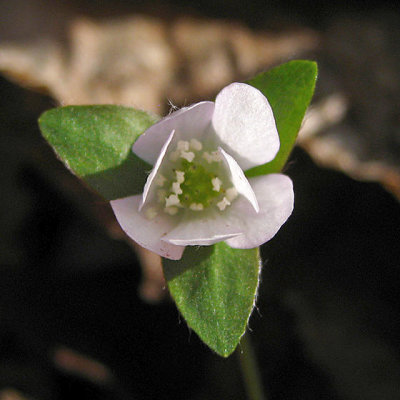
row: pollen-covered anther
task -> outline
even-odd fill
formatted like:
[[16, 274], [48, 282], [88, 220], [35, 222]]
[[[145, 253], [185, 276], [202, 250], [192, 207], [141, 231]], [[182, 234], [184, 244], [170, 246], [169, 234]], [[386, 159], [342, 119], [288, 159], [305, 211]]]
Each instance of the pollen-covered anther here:
[[222, 157], [220, 153], [218, 151], [214, 151], [210, 153], [206, 151], [204, 153], [203, 151], [202, 157], [210, 164], [213, 162], [218, 162], [222, 161]]
[[182, 151], [183, 151], [187, 152], [189, 149], [189, 142], [187, 141], [179, 140], [177, 143], [177, 150]]
[[191, 210], [196, 211], [202, 211], [204, 208], [203, 204], [199, 203], [191, 203], [189, 207]]
[[211, 181], [213, 188], [214, 191], [219, 192], [221, 188], [222, 182], [218, 177], [216, 177], [211, 180]]
[[185, 180], [184, 175], [186, 174], [182, 171], [176, 170], [175, 172], [177, 181], [179, 184], [183, 183]]
[[203, 147], [201, 142], [194, 138], [190, 140], [190, 148], [193, 150], [197, 151], [201, 151]]
[[225, 194], [228, 201], [232, 202], [234, 200], [238, 197], [238, 192], [236, 188], [234, 187], [230, 187], [232, 188], [227, 189]]
[[181, 151], [180, 156], [182, 158], [186, 159], [189, 163], [192, 162], [195, 157], [195, 154], [193, 152], [189, 151], [188, 152], [186, 151]]
[[165, 207], [167, 208], [173, 206], [179, 205], [180, 203], [180, 201], [177, 195], [175, 194], [171, 194], [169, 197], [165, 198], [166, 204], [165, 202]]
[[225, 210], [225, 208], [231, 204], [229, 200], [225, 197], [223, 197], [223, 198], [219, 203], [218, 201], [217, 206], [220, 210], [221, 211]]
[[183, 193], [179, 182], [173, 182], [172, 185], [172, 192], [176, 194], [177, 195], [179, 195]]
[[165, 212], [170, 215], [174, 215], [178, 212], [178, 208], [173, 206], [169, 206], [164, 208], [164, 212]]

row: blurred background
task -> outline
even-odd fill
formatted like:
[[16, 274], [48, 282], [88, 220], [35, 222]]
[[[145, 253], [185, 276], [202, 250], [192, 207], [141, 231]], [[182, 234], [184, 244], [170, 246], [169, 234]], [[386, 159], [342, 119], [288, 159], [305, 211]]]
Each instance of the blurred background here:
[[38, 131], [37, 119], [44, 110], [63, 104], [117, 103], [133, 106], [164, 115], [172, 105], [183, 106], [202, 99], [212, 99], [221, 88], [233, 81], [242, 81], [283, 62], [300, 58], [316, 60], [320, 70], [315, 97], [304, 122], [297, 145], [284, 171], [295, 181], [295, 212], [273, 240], [262, 247], [263, 267], [257, 307], [248, 323], [267, 399], [394, 400], [400, 398], [400, 316], [399, 275], [400, 245], [400, 11], [395, 1], [358, 2], [272, 1], [180, 1], [0, 0], [0, 400], [23, 399], [245, 399], [237, 353], [225, 360], [213, 354], [185, 324], [165, 290], [157, 259], [131, 246], [117, 227], [107, 204], [87, 189], [59, 162]]

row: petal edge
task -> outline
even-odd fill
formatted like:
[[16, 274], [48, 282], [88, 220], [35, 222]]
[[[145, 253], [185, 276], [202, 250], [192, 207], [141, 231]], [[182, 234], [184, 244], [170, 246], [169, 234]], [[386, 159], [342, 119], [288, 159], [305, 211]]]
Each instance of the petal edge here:
[[257, 197], [260, 207], [260, 213], [255, 213], [248, 203], [239, 198], [231, 207], [230, 211], [230, 217], [241, 222], [244, 229], [242, 235], [226, 240], [226, 243], [233, 248], [252, 248], [257, 247], [273, 238], [292, 213], [294, 202], [294, 195], [292, 182], [290, 178], [282, 174], [271, 174], [248, 179]]
[[140, 245], [162, 256], [173, 260], [177, 260], [181, 258], [185, 247], [170, 244], [160, 239], [171, 230], [175, 225], [173, 220], [168, 215], [160, 214], [152, 220], [146, 219], [143, 214], [138, 211], [142, 196], [136, 195], [125, 198], [110, 201], [114, 213], [121, 227], [128, 236]]
[[214, 103], [209, 101], [203, 101], [181, 109], [170, 114], [146, 130], [136, 141], [133, 145], [132, 150], [135, 154], [145, 161], [153, 165], [156, 161], [160, 153], [163, 146], [172, 130], [176, 130], [176, 136], [180, 139], [185, 140], [186, 136], [191, 137], [200, 137], [207, 131], [211, 121], [214, 110]]
[[249, 85], [242, 83], [233, 83], [222, 89], [216, 98], [214, 114], [212, 120], [212, 124], [216, 134], [225, 148], [235, 159], [243, 170], [256, 166], [261, 165], [274, 159], [279, 149], [280, 145], [279, 138], [272, 109], [266, 97], [257, 89]]

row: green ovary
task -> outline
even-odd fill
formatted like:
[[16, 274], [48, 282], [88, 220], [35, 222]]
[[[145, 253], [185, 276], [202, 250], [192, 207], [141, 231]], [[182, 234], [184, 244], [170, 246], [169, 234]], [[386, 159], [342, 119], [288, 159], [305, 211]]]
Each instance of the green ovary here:
[[182, 193], [178, 196], [180, 201], [183, 206], [188, 207], [193, 203], [202, 204], [204, 208], [208, 207], [214, 199], [220, 196], [221, 192], [213, 190], [212, 179], [216, 177], [216, 175], [208, 171], [202, 165], [195, 163], [190, 163], [185, 160], [183, 161], [181, 170], [185, 173], [185, 179], [181, 186]]

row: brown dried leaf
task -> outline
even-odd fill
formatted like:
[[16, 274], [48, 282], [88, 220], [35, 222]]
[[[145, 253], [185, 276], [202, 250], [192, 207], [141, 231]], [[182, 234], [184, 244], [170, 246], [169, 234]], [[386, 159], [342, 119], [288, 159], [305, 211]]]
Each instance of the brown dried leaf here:
[[144, 16], [136, 16], [125, 19], [119, 19], [102, 22], [78, 19], [70, 27], [68, 49], [58, 42], [41, 41], [34, 44], [0, 44], [0, 72], [22, 85], [41, 90], [45, 89], [62, 104], [124, 104], [164, 114], [167, 98], [179, 103], [193, 99], [211, 96], [225, 85], [235, 80], [244, 79], [274, 63], [315, 48], [317, 44], [317, 36], [314, 32], [304, 31], [280, 35], [253, 32], [238, 24], [209, 20], [182, 19], [169, 23], [160, 19]]
[[[321, 62], [319, 86], [320, 92], [327, 92], [325, 99], [314, 106], [306, 118], [303, 130], [299, 136], [299, 144], [306, 149], [316, 162], [326, 167], [334, 168], [346, 173], [355, 179], [378, 182], [400, 199], [400, 81], [398, 72], [400, 68], [400, 58], [397, 45], [400, 34], [400, 20], [399, 15], [384, 13], [359, 16], [355, 25], [353, 15], [341, 15], [335, 18], [322, 41], [320, 57]], [[335, 91], [340, 90], [340, 96], [331, 93], [333, 87]]]

